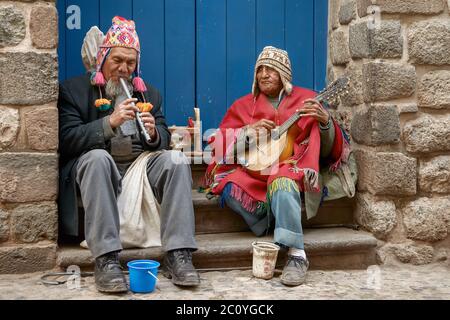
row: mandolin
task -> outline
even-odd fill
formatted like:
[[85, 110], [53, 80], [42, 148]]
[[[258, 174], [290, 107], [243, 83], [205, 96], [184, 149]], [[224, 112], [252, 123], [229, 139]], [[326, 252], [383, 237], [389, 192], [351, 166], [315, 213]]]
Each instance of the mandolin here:
[[[285, 161], [293, 155], [295, 139], [300, 132], [298, 126], [293, 126], [299, 119], [306, 115], [300, 110], [296, 112], [280, 126], [272, 130], [270, 135], [253, 140], [257, 143], [251, 143], [248, 149], [244, 153], [244, 157], [238, 157], [238, 162], [253, 176], [258, 177], [270, 174], [272, 168], [274, 164]], [[334, 101], [338, 97], [347, 89], [349, 82], [348, 77], [343, 76], [332, 83], [316, 96], [314, 99], [321, 103]]]

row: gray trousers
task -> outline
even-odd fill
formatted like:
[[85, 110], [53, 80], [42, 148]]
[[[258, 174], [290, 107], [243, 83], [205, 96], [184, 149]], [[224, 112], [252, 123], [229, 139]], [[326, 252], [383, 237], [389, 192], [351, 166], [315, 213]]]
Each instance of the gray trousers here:
[[[117, 198], [121, 190], [121, 175], [111, 155], [105, 150], [97, 149], [88, 152], [79, 158], [76, 169], [77, 169], [76, 181], [78, 183], [85, 212], [85, 237], [92, 254], [96, 258], [106, 253], [121, 250], [119, 214], [117, 204]], [[184, 248], [197, 249], [195, 238], [195, 222], [192, 198], [192, 183], [191, 170], [187, 158], [181, 153], [177, 151], [165, 151], [150, 158], [147, 165], [147, 177], [157, 200], [161, 206], [161, 239], [163, 251], [167, 251]]]

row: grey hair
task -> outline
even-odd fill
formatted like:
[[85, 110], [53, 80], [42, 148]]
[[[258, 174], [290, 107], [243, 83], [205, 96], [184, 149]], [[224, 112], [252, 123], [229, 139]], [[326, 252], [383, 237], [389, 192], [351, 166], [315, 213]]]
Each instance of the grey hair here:
[[[117, 96], [124, 95], [125, 97], [126, 93], [122, 91], [124, 90], [123, 89], [119, 82], [116, 82], [111, 79], [110, 78], [107, 82], [105, 89], [106, 93], [107, 96], [113, 98], [113, 99], [119, 97]], [[133, 86], [130, 81], [126, 81], [127, 86], [128, 90], [132, 96], [133, 90]]]

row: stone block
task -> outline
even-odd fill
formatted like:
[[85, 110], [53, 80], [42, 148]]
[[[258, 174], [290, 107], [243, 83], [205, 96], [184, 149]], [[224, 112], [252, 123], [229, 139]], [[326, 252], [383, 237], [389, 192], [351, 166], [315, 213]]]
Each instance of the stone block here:
[[409, 239], [433, 242], [439, 241], [444, 239], [447, 237], [448, 233], [450, 214], [450, 199], [447, 197], [442, 197], [440, 198], [420, 198], [411, 202], [403, 208], [403, 220], [407, 236]]
[[397, 107], [399, 111], [400, 114], [407, 113], [417, 113], [418, 111], [418, 105], [414, 103], [407, 103], [403, 104], [398, 104]]
[[3, 242], [7, 241], [9, 240], [10, 232], [9, 218], [9, 214], [7, 211], [3, 210], [0, 207], [0, 243]]
[[55, 49], [58, 44], [58, 20], [57, 11], [55, 7], [50, 5], [48, 6], [43, 6], [39, 5], [32, 8], [30, 19], [30, 29], [31, 39], [34, 47], [41, 49]]
[[380, 239], [385, 239], [395, 226], [397, 222], [395, 205], [393, 201], [381, 201], [377, 199], [369, 194], [358, 194], [355, 214], [357, 222]]
[[409, 243], [405, 244], [399, 244], [391, 245], [392, 251], [397, 258], [403, 263], [409, 263], [415, 265], [423, 265], [431, 263], [433, 260], [434, 250], [432, 246], [424, 245], [416, 245]]
[[439, 117], [433, 117], [426, 115], [405, 124], [402, 135], [407, 151], [413, 153], [425, 153], [446, 151], [450, 151], [450, 115]]
[[333, 65], [345, 65], [351, 60], [348, 43], [349, 43], [348, 37], [343, 31], [337, 30], [331, 34], [330, 39], [330, 55]]
[[37, 108], [25, 113], [26, 132], [30, 148], [34, 150], [43, 151], [56, 150], [58, 146], [58, 111], [56, 107], [45, 107], [43, 108]]
[[12, 5], [1, 5], [0, 8], [0, 48], [11, 46], [15, 46], [19, 44], [25, 38], [26, 32], [25, 18], [22, 11]]
[[416, 84], [416, 72], [415, 67], [407, 64], [384, 62], [374, 62], [376, 61], [363, 64], [362, 72], [364, 81], [363, 84], [363, 88], [364, 100], [367, 102], [382, 101], [399, 98], [409, 97], [415, 92]]
[[339, 11], [339, 18], [340, 24], [341, 24], [345, 25], [349, 23], [357, 17], [356, 13], [357, 9], [355, 0], [343, 0]]
[[341, 96], [341, 101], [344, 106], [355, 106], [363, 103], [364, 99], [362, 93], [363, 88], [362, 80], [363, 82], [362, 73], [362, 68], [356, 64], [350, 63], [347, 67], [345, 71], [349, 78], [349, 84], [347, 90]]
[[18, 110], [16, 109], [5, 107], [0, 106], [0, 151], [4, 150], [11, 146], [15, 144], [19, 131], [20, 127], [20, 123], [19, 114]]
[[400, 122], [398, 110], [395, 105], [373, 105], [366, 110], [360, 111], [355, 114], [354, 115], [351, 127], [351, 133], [354, 140], [360, 144], [374, 146], [386, 144], [394, 144], [400, 142]]
[[416, 171], [417, 165], [416, 159], [408, 157], [401, 153], [391, 152], [382, 152], [378, 153], [360, 150], [356, 150], [355, 155], [357, 160], [359, 180], [358, 182], [359, 190], [364, 191], [368, 191], [374, 195], [404, 196], [416, 194], [417, 175]]
[[0, 274], [22, 274], [48, 270], [53, 269], [56, 265], [56, 254], [57, 246], [54, 244], [40, 244], [42, 245], [26, 246], [16, 246], [0, 247]]
[[8, 52], [6, 53], [0, 53], [0, 73], [2, 76], [0, 79], [0, 104], [25, 105], [38, 105], [57, 100], [58, 94], [58, 64], [56, 54], [28, 52], [27, 53], [19, 52]]
[[368, 21], [362, 21], [349, 26], [349, 47], [352, 58], [401, 58], [403, 50], [403, 38], [401, 32], [401, 26], [400, 21], [382, 21], [379, 28], [369, 28]]
[[412, 24], [409, 28], [408, 34], [409, 52], [409, 59], [410, 63], [417, 64], [444, 65], [450, 64], [450, 55], [448, 54], [450, 51], [450, 21], [446, 20], [421, 21]]
[[424, 75], [420, 80], [418, 88], [418, 102], [420, 107], [425, 108], [442, 109], [446, 108], [450, 108], [450, 71], [446, 71], [432, 71]]
[[339, 12], [341, 0], [330, 0], [329, 5], [330, 24], [333, 31], [334, 30], [340, 27], [339, 19]]
[[357, 5], [357, 9], [359, 17], [365, 17], [368, 13], [368, 9], [371, 5], [372, 7], [372, 0], [358, 0], [356, 1]]
[[427, 161], [423, 160], [420, 161], [419, 178], [419, 185], [420, 189], [426, 192], [442, 194], [450, 194], [450, 156], [446, 155], [442, 155], [444, 156], [439, 156]]
[[380, 7], [381, 12], [388, 13], [418, 14], [436, 14], [442, 12], [444, 9], [444, 4], [442, 0], [429, 0], [425, 1], [421, 0], [373, 0], [374, 4]]
[[42, 201], [56, 201], [58, 180], [58, 158], [56, 154], [22, 153], [0, 153], [0, 202], [16, 203]]
[[34, 243], [43, 240], [56, 240], [58, 228], [57, 229], [58, 216], [57, 205], [53, 202], [43, 202], [45, 203], [20, 205], [11, 211], [11, 232], [14, 242], [25, 243]]
[[435, 251], [435, 260], [438, 262], [442, 262], [447, 260], [449, 256], [449, 250], [446, 248], [440, 248]]

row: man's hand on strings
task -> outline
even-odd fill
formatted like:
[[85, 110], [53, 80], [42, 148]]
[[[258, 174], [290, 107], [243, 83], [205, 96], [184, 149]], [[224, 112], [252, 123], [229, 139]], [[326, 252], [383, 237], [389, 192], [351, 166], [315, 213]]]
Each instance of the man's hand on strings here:
[[323, 108], [319, 102], [313, 99], [308, 99], [304, 101], [304, 107], [300, 109], [301, 112], [305, 114], [305, 116], [310, 116], [320, 122], [323, 126], [327, 125], [330, 119], [330, 114]]

